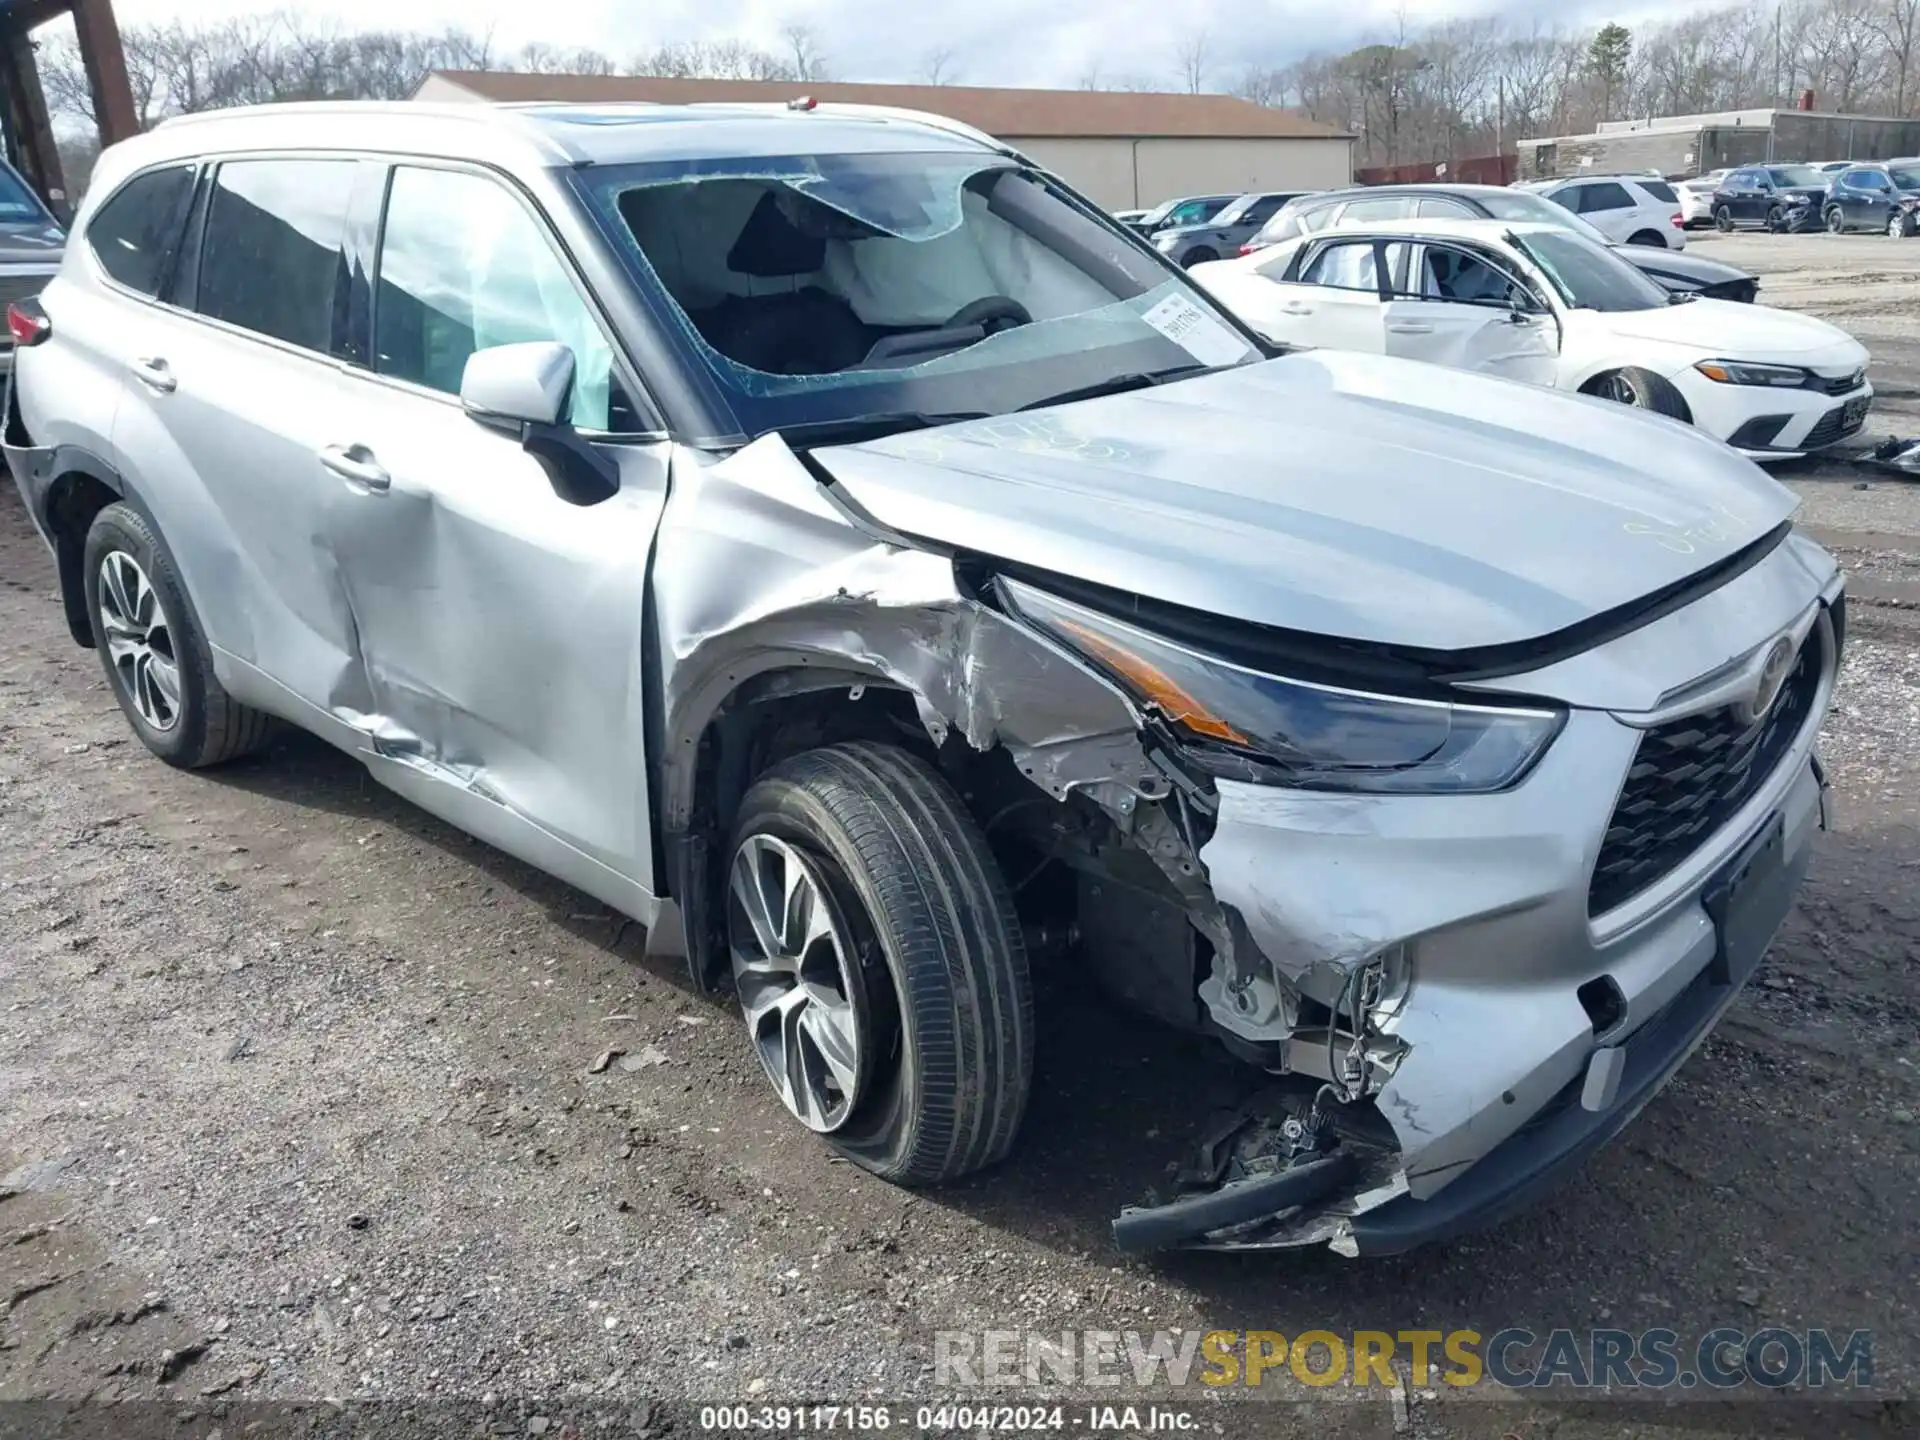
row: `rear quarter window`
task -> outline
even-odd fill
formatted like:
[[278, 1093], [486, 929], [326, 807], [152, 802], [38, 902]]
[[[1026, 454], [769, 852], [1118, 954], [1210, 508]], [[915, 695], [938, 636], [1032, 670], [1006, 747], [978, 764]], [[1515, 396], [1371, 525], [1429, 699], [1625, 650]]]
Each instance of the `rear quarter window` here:
[[1664, 182], [1654, 181], [1639, 182], [1639, 188], [1654, 199], [1662, 203], [1678, 203], [1678, 198], [1672, 186]]
[[87, 227], [86, 241], [104, 272], [116, 283], [145, 296], [157, 296], [164, 285], [185, 218], [193, 186], [194, 168], [180, 164], [136, 175], [104, 202]]

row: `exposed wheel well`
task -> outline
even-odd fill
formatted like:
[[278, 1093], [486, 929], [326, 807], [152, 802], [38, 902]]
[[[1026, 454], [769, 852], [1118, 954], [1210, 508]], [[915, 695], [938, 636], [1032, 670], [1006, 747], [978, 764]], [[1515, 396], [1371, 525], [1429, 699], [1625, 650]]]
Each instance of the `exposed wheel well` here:
[[90, 649], [94, 646], [91, 618], [88, 613], [82, 563], [87, 534], [99, 512], [122, 497], [98, 477], [83, 471], [71, 471], [56, 478], [49, 492], [47, 511], [48, 525], [53, 535], [63, 604], [70, 633], [77, 644]]

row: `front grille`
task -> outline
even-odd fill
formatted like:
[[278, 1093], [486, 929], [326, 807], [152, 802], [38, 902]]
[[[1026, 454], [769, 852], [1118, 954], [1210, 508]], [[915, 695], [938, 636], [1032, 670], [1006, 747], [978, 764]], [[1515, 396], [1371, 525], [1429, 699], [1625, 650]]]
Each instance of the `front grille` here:
[[44, 274], [20, 274], [0, 275], [0, 305], [38, 295], [54, 277], [52, 271]]
[[1747, 725], [1729, 708], [1682, 717], [1652, 728], [1643, 735], [1602, 844], [1589, 889], [1589, 915], [1600, 915], [1631, 899], [1676, 868], [1734, 816], [1784, 760], [1811, 714], [1822, 678], [1821, 644], [1816, 632], [1805, 644], [1769, 714]]
[[1846, 418], [1846, 406], [1838, 406], [1828, 411], [1812, 428], [1800, 443], [1798, 448], [1811, 449], [1831, 444], [1860, 429], [1865, 423], [1864, 409], [1849, 425]]
[[1850, 394], [1864, 383], [1866, 370], [1860, 369], [1849, 375], [1835, 379], [1815, 376], [1813, 387], [1831, 395], [1843, 395]]

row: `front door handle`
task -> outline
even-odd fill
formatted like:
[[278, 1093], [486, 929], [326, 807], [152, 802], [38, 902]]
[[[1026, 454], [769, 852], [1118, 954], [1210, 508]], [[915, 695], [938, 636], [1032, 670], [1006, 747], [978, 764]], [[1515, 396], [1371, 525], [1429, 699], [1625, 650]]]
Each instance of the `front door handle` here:
[[1282, 313], [1292, 316], [1306, 316], [1314, 313], [1314, 307], [1297, 302], [1287, 302], [1280, 307]]
[[130, 362], [129, 369], [141, 383], [157, 393], [164, 394], [171, 393], [177, 389], [177, 380], [172, 373], [167, 361], [160, 357], [141, 357]]
[[1422, 335], [1433, 333], [1433, 327], [1430, 323], [1413, 321], [1392, 322], [1387, 328], [1390, 332], [1398, 334]]
[[347, 481], [349, 486], [366, 492], [379, 493], [386, 492], [391, 487], [391, 476], [378, 462], [370, 448], [359, 444], [344, 446], [328, 446], [320, 452], [321, 463], [326, 469]]

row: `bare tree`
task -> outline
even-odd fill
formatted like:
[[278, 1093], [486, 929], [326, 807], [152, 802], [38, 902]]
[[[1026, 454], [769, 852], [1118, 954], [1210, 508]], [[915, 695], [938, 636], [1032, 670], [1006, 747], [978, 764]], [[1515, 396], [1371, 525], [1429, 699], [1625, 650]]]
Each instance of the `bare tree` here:
[[793, 78], [802, 81], [824, 79], [826, 75], [825, 61], [816, 36], [811, 26], [804, 23], [795, 22], [784, 26], [780, 32], [791, 58]]
[[953, 84], [958, 77], [955, 52], [951, 46], [941, 43], [930, 48], [922, 58], [920, 72], [922, 80], [928, 85], [939, 86]]
[[1180, 86], [1186, 93], [1197, 94], [1202, 92], [1209, 69], [1209, 37], [1206, 29], [1195, 29], [1184, 35], [1176, 44], [1175, 57]]

